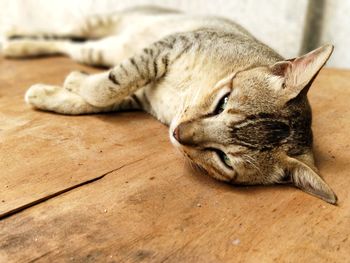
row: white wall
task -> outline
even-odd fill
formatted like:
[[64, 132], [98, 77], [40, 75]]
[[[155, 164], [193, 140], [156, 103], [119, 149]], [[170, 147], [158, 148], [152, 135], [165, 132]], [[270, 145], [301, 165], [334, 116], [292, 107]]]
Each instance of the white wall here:
[[[286, 57], [293, 57], [299, 54], [303, 37], [304, 22], [307, 8], [308, 0], [247, 0], [243, 1], [235, 0], [217, 0], [213, 1], [205, 0], [133, 0], [126, 1], [110, 0], [6, 0], [0, 0], [0, 31], [11, 25], [19, 25], [44, 29], [62, 30], [67, 24], [74, 23], [87, 14], [110, 12], [135, 5], [146, 4], [158, 5], [180, 9], [190, 13], [213, 14], [223, 16], [234, 20], [242, 25], [255, 35], [256, 37], [272, 47], [282, 55]], [[345, 49], [349, 47], [350, 37], [349, 31], [350, 25], [349, 17], [350, 9], [350, 1], [340, 0], [327, 1], [324, 31], [321, 38], [323, 43], [334, 42], [336, 46], [336, 50], [329, 66], [350, 68], [350, 53]]]
[[323, 25], [323, 29], [321, 37], [321, 41], [325, 43], [327, 42], [335, 44], [335, 50], [331, 58], [330, 57], [329, 65], [342, 68], [350, 68], [350, 0], [333, 0], [331, 1], [327, 1], [324, 20]]

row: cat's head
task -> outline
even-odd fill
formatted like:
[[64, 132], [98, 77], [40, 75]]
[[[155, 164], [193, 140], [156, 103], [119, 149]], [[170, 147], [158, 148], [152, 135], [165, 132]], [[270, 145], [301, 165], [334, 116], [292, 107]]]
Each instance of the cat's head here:
[[181, 149], [184, 154], [195, 163], [206, 170], [210, 175], [218, 179], [236, 184], [252, 185], [257, 184], [272, 184], [289, 183], [332, 204], [337, 203], [337, 197], [328, 185], [321, 179], [314, 164], [312, 149], [311, 110], [306, 95], [312, 82], [331, 54], [333, 49], [332, 45], [326, 45], [298, 58], [278, 62], [273, 65], [253, 67], [234, 73], [225, 79], [219, 81], [214, 88], [207, 88], [208, 92], [202, 92], [194, 105], [183, 110], [177, 121], [172, 124], [170, 130], [172, 142]]

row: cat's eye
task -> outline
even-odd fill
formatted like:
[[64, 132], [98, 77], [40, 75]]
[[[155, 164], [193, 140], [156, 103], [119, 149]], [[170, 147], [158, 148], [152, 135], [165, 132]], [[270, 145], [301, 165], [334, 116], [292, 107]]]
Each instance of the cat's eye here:
[[216, 151], [220, 158], [223, 163], [227, 166], [232, 169], [232, 165], [231, 161], [227, 155], [223, 152], [219, 150]]
[[229, 99], [229, 95], [231, 94], [227, 93], [229, 94], [224, 95], [220, 100], [217, 105], [214, 112], [215, 115], [219, 114], [224, 111], [227, 105]]

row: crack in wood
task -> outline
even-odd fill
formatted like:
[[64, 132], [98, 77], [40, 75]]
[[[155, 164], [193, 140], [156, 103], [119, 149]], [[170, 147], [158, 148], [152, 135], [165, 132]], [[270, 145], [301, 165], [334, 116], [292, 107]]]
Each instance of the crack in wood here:
[[37, 257], [36, 257], [33, 259], [27, 262], [28, 263], [33, 263], [38, 261], [42, 259], [50, 254], [56, 250], [58, 249], [54, 249], [49, 251], [48, 251], [45, 253]]
[[117, 168], [111, 170], [101, 175], [91, 179], [82, 182], [59, 191], [43, 197], [34, 201], [15, 208], [13, 209], [0, 214], [0, 221], [16, 214], [34, 206], [42, 203], [58, 196], [78, 188], [94, 182], [100, 180], [106, 176], [127, 166], [130, 165], [134, 164], [145, 159], [146, 158], [142, 158], [123, 165]]

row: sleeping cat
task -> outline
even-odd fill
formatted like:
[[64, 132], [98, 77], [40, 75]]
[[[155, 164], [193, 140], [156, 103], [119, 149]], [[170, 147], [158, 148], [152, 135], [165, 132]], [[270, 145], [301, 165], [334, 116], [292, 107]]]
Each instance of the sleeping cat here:
[[67, 76], [63, 86], [36, 84], [29, 88], [25, 95], [26, 102], [36, 108], [71, 115], [138, 109], [146, 111], [170, 127], [170, 140], [187, 158], [217, 179], [235, 184], [253, 185], [258, 184], [291, 184], [332, 204], [337, 203], [337, 197], [328, 185], [321, 179], [315, 166], [312, 149], [311, 110], [306, 95], [315, 77], [331, 55], [334, 46], [325, 45], [303, 56], [287, 60], [256, 39], [240, 26], [226, 19], [215, 17], [186, 15], [173, 10], [154, 7], [142, 7], [107, 15], [87, 17], [82, 24], [66, 30], [65, 34], [57, 35], [40, 32], [28, 32], [17, 30], [10, 31], [2, 52], [6, 57], [26, 57], [42, 55], [63, 54], [85, 64], [110, 67], [108, 71], [91, 75], [80, 72], [73, 72]]

